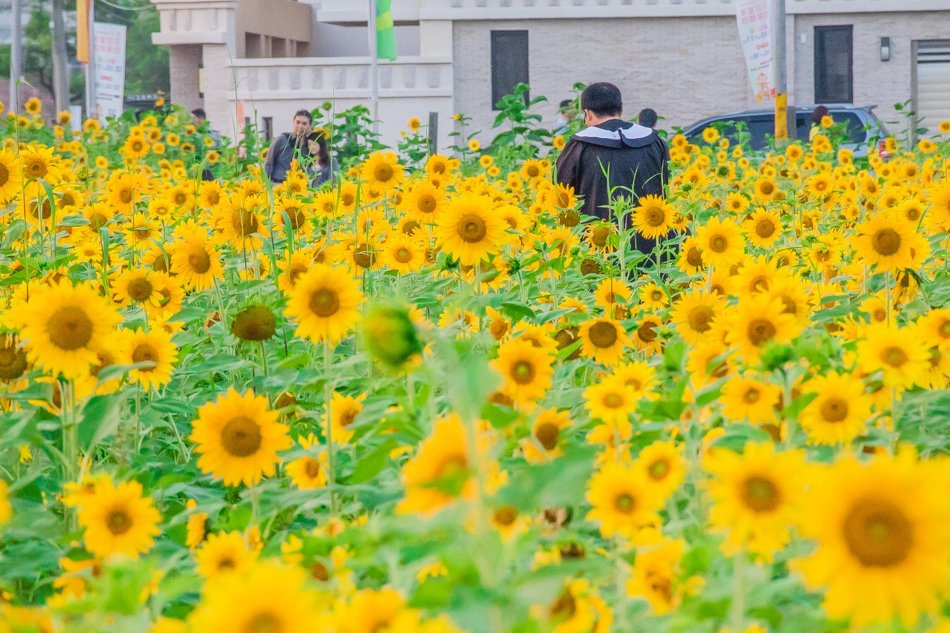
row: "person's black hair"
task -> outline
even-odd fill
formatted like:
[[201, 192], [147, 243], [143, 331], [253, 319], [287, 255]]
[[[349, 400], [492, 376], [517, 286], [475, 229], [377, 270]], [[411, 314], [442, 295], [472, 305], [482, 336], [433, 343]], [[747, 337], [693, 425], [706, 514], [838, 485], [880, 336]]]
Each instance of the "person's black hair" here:
[[574, 100], [570, 99], [565, 99], [560, 102], [559, 106], [559, 110], [562, 111], [569, 110], [573, 109]]
[[814, 109], [812, 113], [812, 122], [816, 124], [820, 123], [822, 118], [829, 115], [829, 110], [826, 106], [822, 105], [817, 105]]
[[638, 115], [638, 123], [643, 126], [653, 128], [656, 124], [658, 120], [658, 114], [653, 108], [643, 108]]
[[321, 131], [313, 132], [307, 137], [308, 141], [316, 142], [318, 147], [317, 156], [317, 161], [320, 166], [328, 165], [330, 160], [327, 142], [325, 134]]
[[305, 117], [308, 121], [312, 123], [312, 118], [313, 120], [312, 113], [308, 110], [302, 109], [294, 113], [293, 118], [300, 116]]
[[194, 115], [203, 119], [207, 118], [205, 110], [202, 108], [195, 108], [190, 112]]
[[621, 116], [623, 109], [621, 91], [613, 84], [606, 82], [597, 82], [586, 87], [581, 96], [581, 109], [589, 110], [599, 117], [610, 116]]

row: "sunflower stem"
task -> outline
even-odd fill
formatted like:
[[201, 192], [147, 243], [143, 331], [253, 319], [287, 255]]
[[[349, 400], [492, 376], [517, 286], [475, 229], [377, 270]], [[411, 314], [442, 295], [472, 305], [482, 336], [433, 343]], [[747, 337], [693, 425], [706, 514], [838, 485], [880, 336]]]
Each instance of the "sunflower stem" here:
[[331, 379], [331, 346], [329, 340], [324, 339], [324, 352], [323, 356], [324, 366], [324, 396], [326, 420], [326, 434], [328, 465], [327, 486], [330, 497], [330, 506], [331, 516], [335, 516], [337, 507], [336, 501], [335, 478], [335, 450], [332, 431], [331, 405], [334, 386]]
[[744, 631], [745, 597], [744, 574], [745, 576], [745, 553], [740, 551], [733, 558], [733, 582], [732, 601], [730, 611], [730, 626], [732, 630], [737, 633]]
[[262, 368], [265, 377], [270, 377], [269, 366], [267, 356], [265, 348], [263, 341], [258, 341], [258, 348], [259, 350]]

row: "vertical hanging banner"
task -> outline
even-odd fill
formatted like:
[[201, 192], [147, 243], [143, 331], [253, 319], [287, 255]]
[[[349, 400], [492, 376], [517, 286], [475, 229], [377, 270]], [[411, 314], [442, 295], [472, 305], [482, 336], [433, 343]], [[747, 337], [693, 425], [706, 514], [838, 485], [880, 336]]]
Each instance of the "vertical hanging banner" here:
[[96, 104], [99, 118], [104, 121], [108, 117], [118, 117], [123, 111], [126, 57], [126, 26], [114, 24], [96, 22], [93, 26], [95, 82], [96, 88]]
[[377, 45], [377, 57], [381, 59], [387, 59], [393, 61], [397, 59], [396, 42], [394, 28], [394, 22], [391, 10], [391, 0], [377, 0], [375, 21], [376, 25]]
[[748, 75], [753, 94], [758, 102], [774, 99], [776, 94], [774, 57], [772, 47], [772, 36], [773, 24], [770, 12], [771, 0], [736, 0], [738, 31], [747, 67]]
[[76, 57], [78, 62], [87, 64], [90, 62], [89, 45], [90, 0], [77, 0], [76, 11], [77, 32], [76, 37]]

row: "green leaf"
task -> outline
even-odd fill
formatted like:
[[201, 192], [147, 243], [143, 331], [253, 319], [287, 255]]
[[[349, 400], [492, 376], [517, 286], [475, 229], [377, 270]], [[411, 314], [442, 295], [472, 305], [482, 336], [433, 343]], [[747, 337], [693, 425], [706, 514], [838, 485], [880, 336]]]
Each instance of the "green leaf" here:
[[78, 429], [78, 434], [81, 447], [87, 452], [93, 449], [105, 440], [114, 435], [121, 421], [122, 400], [118, 394], [92, 397], [83, 410]]
[[377, 476], [387, 465], [390, 461], [390, 452], [399, 444], [395, 438], [391, 437], [368, 453], [360, 456], [357, 462], [357, 465], [352, 474], [345, 483], [349, 484], [359, 484], [370, 480]]

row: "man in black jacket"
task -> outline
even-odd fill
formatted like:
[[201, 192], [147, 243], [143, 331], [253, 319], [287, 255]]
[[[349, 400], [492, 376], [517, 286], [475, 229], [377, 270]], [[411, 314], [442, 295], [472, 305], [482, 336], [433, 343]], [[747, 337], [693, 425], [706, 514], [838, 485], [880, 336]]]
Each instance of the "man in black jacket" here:
[[279, 183], [284, 181], [294, 159], [298, 160], [303, 168], [303, 158], [310, 158], [310, 147], [306, 139], [311, 134], [312, 114], [306, 110], [299, 110], [294, 115], [292, 125], [292, 132], [282, 134], [276, 138], [270, 147], [265, 162], [265, 172], [272, 182]]
[[[623, 106], [621, 93], [615, 85], [604, 82], [590, 84], [581, 94], [581, 102], [586, 128], [571, 137], [557, 161], [557, 178], [559, 182], [573, 186], [577, 195], [583, 198], [582, 212], [612, 221], [609, 206], [613, 198], [620, 196], [630, 197], [635, 207], [640, 197], [648, 195], [665, 196], [665, 187], [669, 180], [669, 154], [666, 144], [653, 129], [622, 120]], [[651, 254], [656, 242], [638, 235], [634, 241], [635, 248], [646, 254]]]

